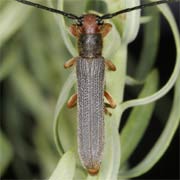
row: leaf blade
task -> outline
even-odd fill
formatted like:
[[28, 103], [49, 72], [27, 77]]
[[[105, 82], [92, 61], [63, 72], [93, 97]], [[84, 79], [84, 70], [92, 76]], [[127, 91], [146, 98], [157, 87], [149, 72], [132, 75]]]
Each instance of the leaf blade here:
[[74, 176], [75, 170], [76, 161], [75, 160], [74, 153], [71, 151], [69, 151], [65, 153], [60, 160], [54, 171], [50, 177], [49, 180], [72, 180]]
[[[122, 131], [120, 136], [122, 149], [122, 155], [121, 164], [123, 165], [127, 160], [137, 146], [143, 135], [148, 125], [155, 106], [155, 104], [153, 103], [146, 106], [136, 107], [133, 109], [129, 117], [125, 126]], [[146, 96], [146, 95], [154, 93], [157, 90], [159, 81], [158, 76], [158, 74], [156, 70], [154, 70], [148, 77], [144, 87], [139, 96], [140, 97]], [[142, 115], [143, 113], [143, 117]]]

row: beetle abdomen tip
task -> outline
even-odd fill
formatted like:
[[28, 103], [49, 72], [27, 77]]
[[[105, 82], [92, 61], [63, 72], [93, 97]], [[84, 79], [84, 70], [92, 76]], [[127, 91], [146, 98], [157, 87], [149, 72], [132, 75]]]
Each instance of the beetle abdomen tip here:
[[99, 170], [99, 168], [90, 168], [92, 169], [87, 169], [88, 173], [93, 176], [98, 174]]

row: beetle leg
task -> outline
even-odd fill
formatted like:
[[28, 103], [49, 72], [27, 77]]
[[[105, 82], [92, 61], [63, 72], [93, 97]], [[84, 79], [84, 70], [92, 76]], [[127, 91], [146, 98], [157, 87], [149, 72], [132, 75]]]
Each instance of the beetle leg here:
[[81, 33], [82, 29], [81, 27], [75, 24], [72, 24], [69, 29], [72, 35], [76, 37], [79, 37]]
[[67, 103], [67, 107], [70, 108], [72, 108], [76, 106], [77, 98], [77, 93], [76, 93], [72, 95], [69, 99]]
[[112, 25], [108, 23], [104, 23], [104, 25], [102, 25], [102, 27], [101, 31], [102, 37], [104, 37], [111, 31], [112, 27]]
[[105, 60], [105, 65], [107, 66], [108, 70], [112, 71], [116, 71], [116, 66], [109, 60]]
[[72, 66], [76, 63], [76, 58], [73, 58], [69, 60], [64, 64], [64, 68], [68, 68]]
[[[116, 106], [116, 104], [111, 95], [106, 91], [104, 91], [104, 95], [109, 103], [109, 106], [114, 109]], [[107, 106], [106, 105], [106, 107], [107, 107]]]
[[108, 111], [109, 110], [106, 108], [111, 106], [107, 103], [105, 103], [104, 106], [104, 113], [107, 115], [111, 116], [112, 114], [112, 113]]

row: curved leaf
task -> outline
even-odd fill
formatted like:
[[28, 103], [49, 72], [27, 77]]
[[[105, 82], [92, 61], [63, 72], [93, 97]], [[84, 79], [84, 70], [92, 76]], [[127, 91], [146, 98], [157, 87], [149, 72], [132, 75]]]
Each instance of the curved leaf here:
[[55, 110], [54, 123], [54, 136], [56, 145], [60, 154], [62, 154], [63, 150], [63, 148], [60, 140], [59, 133], [60, 121], [61, 121], [59, 117], [60, 112], [61, 112], [63, 107], [67, 100], [69, 96], [69, 93], [74, 84], [75, 80], [75, 75], [73, 71], [69, 76], [66, 82], [63, 87], [59, 96]]
[[[177, 28], [177, 26], [169, 8], [165, 5], [163, 6], [159, 6], [160, 9], [167, 19], [170, 25], [173, 32], [174, 38], [175, 36], [175, 40], [177, 51], [177, 60], [175, 68], [173, 74], [168, 82], [172, 87], [177, 77], [178, 77], [175, 88], [175, 93], [174, 100], [170, 115], [166, 125], [161, 135], [150, 152], [144, 159], [143, 161], [133, 168], [129, 170], [123, 171], [120, 172], [120, 177], [123, 178], [130, 178], [138, 176], [146, 172], [153, 167], [166, 151], [172, 139], [175, 132], [178, 127], [180, 120], [180, 113], [179, 109], [180, 105], [180, 78], [179, 74], [180, 54], [180, 48], [179, 34]], [[169, 82], [172, 78], [173, 76], [173, 84], [169, 83]], [[164, 86], [167, 88], [168, 89], [167, 85]]]
[[175, 93], [174, 100], [170, 116], [166, 125], [166, 126], [158, 140], [154, 146], [151, 150], [149, 154], [145, 157], [143, 161], [133, 168], [129, 170], [122, 172], [120, 172], [120, 177], [123, 178], [130, 178], [139, 176], [151, 169], [158, 161], [163, 155], [169, 146], [172, 139], [179, 125], [180, 121], [180, 113], [179, 109], [180, 105], [180, 77], [179, 77], [175, 87]]
[[[123, 34], [122, 38], [123, 42], [126, 42], [127, 44], [133, 41], [136, 37], [138, 33], [140, 25], [140, 10], [136, 10], [138, 11], [133, 11], [125, 14], [125, 23], [123, 27]], [[140, 5], [140, 1], [138, 0], [126, 0], [125, 3], [126, 4], [125, 8], [128, 8]]]
[[[133, 11], [128, 13], [120, 15], [114, 18], [113, 21], [116, 26], [118, 30], [121, 34], [122, 36], [122, 40], [124, 44], [127, 44], [133, 41], [136, 37], [139, 29], [140, 21], [140, 11]], [[108, 11], [111, 12], [115, 12], [121, 9], [128, 8], [141, 4], [139, 0], [121, 0], [117, 1], [111, 0], [105, 0], [107, 4], [109, 9]]]
[[56, 168], [49, 179], [50, 180], [72, 180], [74, 176], [75, 172], [75, 165], [76, 165], [74, 153], [70, 151], [69, 151], [65, 153], [62, 157], [58, 163], [57, 167]]
[[160, 10], [166, 18], [168, 22], [169, 23], [173, 33], [175, 39], [175, 43], [177, 52], [176, 63], [172, 74], [167, 83], [158, 91], [152, 95], [144, 98], [132, 100], [127, 101], [121, 104], [121, 108], [122, 108], [124, 112], [124, 110], [130, 107], [142, 105], [150, 103], [157, 100], [162, 97], [172, 88], [176, 81], [178, 77], [180, 70], [180, 42], [179, 40], [180, 38], [177, 26], [173, 16], [169, 8], [165, 5], [160, 5], [162, 6], [158, 6]]
[[[154, 61], [156, 60], [156, 56], [158, 49], [160, 37], [160, 24], [159, 15], [159, 11], [156, 10], [158, 9], [154, 7], [153, 9], [152, 7], [144, 10], [147, 15], [148, 15], [152, 14], [151, 21], [148, 23], [144, 25], [144, 35], [143, 42], [140, 59], [136, 70], [136, 78], [140, 79], [144, 79], [150, 71], [152, 68], [155, 62]], [[148, 53], [148, 57], [147, 55]]]
[[[123, 129], [121, 133], [120, 139], [121, 143], [122, 150], [122, 156], [121, 163], [122, 165], [125, 163], [136, 147], [141, 139], [147, 127], [154, 109], [155, 104], [150, 104], [148, 105], [139, 107], [135, 107], [128, 118], [127, 123]], [[139, 97], [142, 97], [153, 93], [157, 90], [158, 86], [158, 75], [157, 71], [153, 71], [148, 77], [143, 89], [140, 94]]]
[[[73, 57], [76, 56], [77, 56], [77, 51], [70, 38], [70, 34], [68, 33], [64, 18], [65, 17], [61, 16], [54, 14], [56, 15], [54, 15], [60, 30], [62, 37], [67, 48], [70, 53]], [[63, 0], [58, 0], [58, 8], [61, 10], [63, 10], [63, 6], [64, 2]], [[52, 2], [50, 1], [47, 2], [51, 5], [52, 5]]]

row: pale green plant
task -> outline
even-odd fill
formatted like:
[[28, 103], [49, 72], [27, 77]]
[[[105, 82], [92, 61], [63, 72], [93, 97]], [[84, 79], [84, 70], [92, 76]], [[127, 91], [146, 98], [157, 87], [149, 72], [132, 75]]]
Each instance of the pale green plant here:
[[[93, 179], [106, 180], [127, 179], [139, 176], [145, 173], [153, 167], [165, 152], [168, 147], [179, 124], [180, 118], [180, 113], [178, 109], [180, 106], [180, 79], [178, 75], [180, 74], [180, 39], [178, 30], [173, 16], [167, 5], [158, 6], [158, 8], [164, 16], [169, 24], [174, 37], [176, 48], [176, 63], [172, 74], [168, 81], [162, 88], [158, 90], [159, 78], [158, 71], [153, 68], [158, 46], [159, 36], [160, 36], [158, 14], [156, 10], [150, 10], [148, 17], [141, 17], [139, 11], [135, 11], [115, 18], [109, 21], [113, 26], [112, 31], [105, 39], [103, 52], [103, 56], [113, 61], [117, 68], [117, 72], [106, 72], [106, 88], [110, 92], [117, 103], [117, 108], [112, 111], [112, 117], [105, 116], [105, 145], [103, 159], [100, 172], [97, 176], [91, 177], [82, 166], [78, 156], [77, 150], [76, 109], [71, 110], [67, 110], [66, 103], [73, 91], [76, 91], [76, 78], [74, 69], [71, 71], [64, 70], [62, 64], [68, 59], [77, 55], [77, 49], [74, 41], [68, 31], [68, 23], [63, 17], [56, 15], [52, 15], [46, 12], [41, 13], [18, 3], [9, 0], [0, 2], [0, 17], [0, 32], [0, 48], [8, 47], [3, 56], [3, 60], [0, 65], [0, 80], [2, 81], [8, 77], [9, 87], [13, 89], [11, 96], [7, 98], [8, 110], [12, 113], [7, 113], [7, 136], [13, 138], [16, 146], [13, 150], [11, 143], [5, 136], [0, 136], [1, 146], [4, 142], [6, 150], [0, 170], [4, 172], [15, 152], [19, 151], [19, 156], [26, 162], [35, 163], [39, 164], [43, 177], [50, 177], [50, 180], [67, 179]], [[143, 136], [149, 123], [154, 110], [155, 104], [154, 102], [166, 94], [175, 85], [174, 94], [174, 99], [170, 115], [158, 140], [146, 156], [141, 162], [131, 169], [128, 166], [128, 160], [135, 150]], [[145, 44], [143, 48], [140, 60], [136, 73], [137, 80], [131, 77], [126, 74], [128, 50], [128, 44], [135, 40], [141, 22], [147, 23], [145, 34]], [[19, 112], [27, 108], [37, 122], [33, 132], [33, 140], [36, 150], [33, 150], [23, 138], [22, 130], [24, 126], [22, 121], [24, 120], [21, 113]], [[47, 5], [60, 9], [64, 9], [64, 5], [69, 11], [81, 15], [89, 1], [71, 1], [56, 0], [52, 1], [47, 1]], [[120, 9], [134, 6], [139, 4], [140, 0], [103, 0], [108, 8], [108, 12], [114, 12]], [[136, 100], [123, 101], [124, 89], [126, 83], [132, 86], [139, 85], [144, 85]], [[125, 125], [120, 133], [118, 132], [121, 118], [125, 110], [133, 107]], [[29, 173], [33, 177], [26, 164], [19, 166], [13, 166], [21, 178], [23, 169], [25, 174]], [[36, 163], [33, 152], [38, 153], [39, 161]], [[55, 147], [52, 135], [53, 128], [56, 146]], [[57, 146], [59, 155], [54, 151]], [[152, 39], [148, 37], [149, 30], [151, 34]], [[54, 127], [52, 122], [54, 109]], [[151, 18], [151, 13], [155, 13], [154, 18]], [[44, 90], [48, 94], [48, 98], [44, 93]], [[58, 97], [59, 88], [61, 90]], [[18, 134], [19, 138], [13, 134]], [[25, 121], [28, 127], [28, 121]], [[57, 103], [55, 108], [56, 99]], [[26, 151], [27, 155], [23, 152]]]
[[[154, 106], [152, 103], [148, 106], [140, 108], [135, 108], [130, 115], [129, 119], [120, 136], [119, 137], [118, 129], [122, 113], [128, 108], [131, 107], [148, 104], [160, 98], [170, 90], [176, 81], [180, 70], [179, 59], [179, 35], [176, 24], [170, 11], [166, 5], [159, 8], [167, 19], [172, 29], [176, 41], [177, 55], [176, 66], [170, 79], [164, 87], [157, 91], [158, 79], [158, 75], [156, 71], [150, 73], [146, 81], [147, 85], [145, 85], [140, 97], [136, 100], [132, 100], [122, 103], [123, 93], [126, 75], [127, 46], [129, 42], [133, 41], [137, 34], [140, 22], [140, 15], [139, 11], [133, 12], [127, 15], [126, 20], [119, 36], [119, 38], [115, 28], [121, 25], [116, 21], [116, 27], [114, 25], [114, 32], [108, 36], [111, 39], [116, 39], [116, 41], [108, 41], [107, 37], [108, 46], [105, 45], [104, 51], [105, 57], [111, 58], [117, 67], [118, 67], [116, 73], [107, 73], [106, 80], [107, 90], [112, 94], [114, 98], [119, 100], [118, 103], [119, 106], [113, 111], [112, 117], [105, 117], [106, 131], [106, 139], [104, 157], [99, 175], [95, 178], [88, 176], [88, 179], [106, 179], [129, 178], [141, 175], [150, 169], [159, 159], [167, 148], [175, 131], [178, 126], [180, 115], [177, 109], [176, 118], [172, 119], [173, 122], [169, 122], [156, 144], [144, 160], [131, 170], [121, 170], [120, 161], [121, 157], [124, 164], [125, 162], [131, 154], [137, 145], [143, 135], [149, 120]], [[55, 138], [61, 154], [63, 145], [60, 140], [59, 127], [64, 122], [60, 122], [59, 115], [61, 111], [63, 102], [66, 102], [65, 97], [67, 97], [67, 89], [72, 89], [74, 82], [74, 78], [71, 77], [71, 86], [69, 82], [64, 87], [64, 93], [62, 92], [58, 100], [58, 103], [56, 107], [55, 124]], [[122, 3], [119, 1], [111, 2], [113, 1], [108, 1], [111, 12], [117, 11]], [[126, 1], [127, 7], [132, 7], [139, 4], [139, 1]], [[111, 54], [107, 54], [106, 48], [111, 47], [111, 42], [114, 46], [115, 52]], [[63, 1], [60, 1], [58, 6], [61, 10], [63, 6]], [[72, 48], [67, 42], [67, 46], [70, 52], [73, 52]], [[116, 82], [120, 82], [115, 87], [114, 83]], [[168, 127], [168, 124], [173, 124], [175, 125]], [[69, 144], [69, 149], [71, 149], [72, 144]], [[62, 33], [65, 35], [65, 27]], [[143, 112], [144, 116], [139, 117]], [[60, 24], [64, 23], [63, 19]], [[116, 5], [113, 8], [113, 3]], [[119, 140], [122, 140], [120, 145]], [[63, 38], [68, 39], [66, 36]], [[57, 168], [56, 171], [60, 171]], [[73, 152], [77, 153], [76, 150]]]

